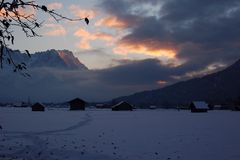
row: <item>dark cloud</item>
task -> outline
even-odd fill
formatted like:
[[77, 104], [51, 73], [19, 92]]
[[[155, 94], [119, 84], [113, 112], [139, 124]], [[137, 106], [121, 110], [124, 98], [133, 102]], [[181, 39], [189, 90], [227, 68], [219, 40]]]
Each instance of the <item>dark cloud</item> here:
[[[119, 43], [142, 44], [142, 43], [153, 48], [152, 43], [146, 43], [154, 41], [155, 46], [164, 48], [173, 47], [177, 48], [177, 58], [181, 60], [185, 60], [185, 65], [186, 72], [200, 70], [211, 64], [218, 63], [230, 64], [231, 63], [240, 57], [239, 48], [240, 50], [240, 17], [239, 19], [240, 11], [240, 2], [237, 0], [215, 0], [211, 1], [207, 0], [181, 0], [183, 1], [175, 0], [167, 0], [157, 1], [153, 0], [147, 1], [138, 1], [126, 0], [122, 1], [110, 0], [103, 0], [102, 5], [106, 12], [121, 18], [127, 19], [130, 21], [134, 21], [134, 19], [138, 19], [137, 23], [131, 26], [130, 30], [131, 32], [120, 40]], [[148, 16], [141, 14], [136, 15], [132, 11], [137, 7], [140, 11], [142, 6], [147, 5], [145, 4], [157, 5], [161, 8], [157, 14]]]
[[116, 97], [148, 89], [153, 89], [163, 87], [157, 83], [159, 80], [169, 82], [169, 84], [175, 82], [171, 75], [176, 74], [180, 74], [181, 70], [177, 70], [165, 65], [160, 61], [156, 59], [148, 59], [140, 61], [134, 61], [126, 60], [117, 62], [121, 65], [115, 67], [99, 70], [67, 70], [48, 68], [40, 68], [30, 69], [31, 78], [26, 78], [18, 74], [2, 70], [0, 76], [0, 101], [5, 101], [9, 100], [13, 101], [18, 100], [27, 100], [28, 96], [33, 101], [60, 102], [68, 100], [75, 97], [81, 97], [89, 101], [98, 101], [109, 100]]
[[[165, 0], [133, 1], [135, 0], [102, 0], [101, 7], [111, 15], [116, 16], [120, 19], [129, 23], [128, 27], [129, 34], [122, 38], [118, 43], [143, 44], [148, 45], [149, 48], [168, 48], [175, 47], [177, 50], [177, 58], [185, 63], [177, 66], [155, 59], [148, 59], [139, 61], [125, 60], [117, 60], [118, 66], [100, 70], [80, 71], [68, 71], [47, 69], [42, 71], [37, 69], [30, 71], [33, 75], [33, 79], [19, 78], [16, 74], [4, 73], [0, 73], [0, 90], [5, 92], [0, 92], [0, 100], [13, 99], [17, 97], [20, 99], [26, 99], [29, 95], [33, 100], [56, 101], [63, 101], [75, 97], [81, 97], [89, 101], [106, 100], [119, 96], [126, 95], [139, 91], [161, 87], [156, 81], [168, 81], [167, 85], [178, 81], [177, 76], [182, 80], [188, 78], [197, 73], [202, 74], [215, 71], [207, 69], [213, 67], [217, 70], [221, 67], [232, 63], [240, 58], [240, 17], [240, 4], [239, 0]], [[147, 14], [144, 5], [157, 6], [161, 6], [159, 12], [152, 14]], [[105, 63], [105, 59], [110, 59], [109, 55], [100, 50], [95, 50], [96, 53], [103, 53], [101, 63]], [[98, 58], [98, 54], [93, 54], [92, 57]], [[85, 56], [82, 52], [78, 56]], [[137, 8], [138, 12], [134, 12]]]
[[170, 75], [172, 69], [166, 66], [162, 65], [160, 60], [155, 59], [145, 59], [147, 60], [138, 61], [134, 61], [128, 60], [122, 61], [122, 65], [115, 67], [103, 70], [100, 71], [100, 78], [103, 82], [116, 85], [130, 85], [128, 86], [136, 85], [141, 86], [152, 84], [150, 85], [156, 84], [157, 81], [162, 80], [168, 81], [169, 79], [169, 73]]
[[[1, 70], [0, 79], [0, 102], [7, 101], [26, 101], [30, 97], [33, 102], [37, 101], [46, 102], [63, 102], [76, 97], [80, 97], [88, 101], [101, 101], [110, 100], [113, 98], [120, 96], [127, 95], [140, 91], [164, 87], [180, 80], [175, 78], [178, 77], [182, 80], [191, 77], [191, 72], [189, 75], [188, 72], [195, 71], [195, 67], [191, 67], [194, 65], [200, 65], [202, 64], [197, 64], [174, 66], [171, 62], [167, 63], [156, 59], [146, 59], [137, 61], [131, 60], [117, 60], [119, 65], [111, 68], [95, 70], [68, 70], [53, 68], [39, 68], [29, 69], [29, 73], [31, 74], [32, 78], [27, 78], [15, 73], [9, 71]], [[198, 71], [204, 74], [206, 71], [203, 72], [200, 70]], [[161, 81], [166, 83], [157, 83]], [[216, 63], [214, 67], [219, 65]]]

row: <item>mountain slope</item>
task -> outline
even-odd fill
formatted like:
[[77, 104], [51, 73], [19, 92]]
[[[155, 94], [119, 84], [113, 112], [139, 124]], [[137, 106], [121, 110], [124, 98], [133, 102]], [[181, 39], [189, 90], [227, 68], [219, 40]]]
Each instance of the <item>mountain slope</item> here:
[[236, 99], [240, 97], [240, 60], [229, 67], [222, 71], [199, 78], [192, 79], [187, 81], [180, 82], [170, 86], [163, 88], [150, 91], [146, 91], [133, 94], [133, 95], [117, 98], [112, 101], [126, 101], [130, 103], [134, 104], [138, 106], [150, 105], [167, 106], [172, 106], [182, 104], [186, 104], [194, 100], [203, 100], [212, 103], [223, 103], [230, 100]]
[[[80, 70], [78, 69], [87, 70], [87, 67], [80, 62], [73, 54], [71, 51], [65, 50], [57, 50], [51, 49], [53, 50], [49, 50], [41, 52], [37, 52], [33, 54], [31, 54], [31, 58], [29, 58], [27, 54], [23, 53], [22, 54], [19, 50], [15, 50], [11, 52], [11, 54], [13, 58], [16, 63], [20, 63], [22, 62], [26, 63], [28, 68], [36, 68], [47, 67], [61, 69], [74, 69]], [[7, 66], [7, 65], [8, 64], [4, 65]]]

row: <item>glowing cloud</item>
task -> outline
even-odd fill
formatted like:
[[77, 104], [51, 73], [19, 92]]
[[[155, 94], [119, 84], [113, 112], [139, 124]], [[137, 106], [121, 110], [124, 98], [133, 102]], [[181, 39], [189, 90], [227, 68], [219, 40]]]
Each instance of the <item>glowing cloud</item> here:
[[157, 81], [157, 85], [158, 84], [161, 86], [163, 86], [167, 84], [167, 81], [162, 80], [158, 80], [160, 81]]
[[[17, 9], [15, 10], [17, 10], [17, 14], [21, 16], [25, 16], [29, 17], [33, 15], [35, 15], [36, 12], [35, 11], [32, 7], [28, 7], [24, 8], [20, 7]], [[6, 10], [5, 9], [1, 9], [0, 13], [0, 17], [2, 17], [6, 15]], [[17, 15], [12, 12], [9, 12], [8, 10], [8, 15], [13, 17]]]
[[84, 39], [83, 39], [77, 44], [76, 45], [77, 48], [86, 49], [91, 49], [91, 47], [88, 40]]
[[88, 17], [90, 19], [94, 18], [96, 15], [96, 11], [88, 9], [83, 9], [78, 6], [74, 5], [71, 5], [69, 8], [70, 11], [77, 17], [81, 18]]
[[157, 48], [149, 47], [148, 44], [134, 43], [121, 43], [123, 44], [118, 44], [113, 50], [114, 53], [119, 54], [126, 54], [124, 55], [131, 53], [139, 54], [143, 54], [156, 57], [165, 57], [169, 59], [173, 59], [176, 58], [176, 51], [174, 49], [161, 47]]
[[47, 5], [48, 9], [53, 10], [61, 9], [63, 6], [63, 4], [58, 2], [54, 2], [56, 3], [51, 3]]
[[62, 25], [56, 24], [45, 24], [45, 26], [44, 26], [46, 29], [47, 30], [44, 34], [44, 35], [51, 36], [62, 36], [66, 35], [66, 31], [64, 27]]
[[91, 40], [97, 40], [100, 39], [98, 40], [111, 41], [113, 38], [114, 37], [110, 34], [105, 33], [101, 32], [98, 32], [94, 33], [90, 36], [92, 36]]
[[89, 43], [89, 41], [94, 40], [95, 40], [112, 41], [113, 37], [112, 35], [107, 33], [101, 32], [99, 32], [91, 33], [81, 28], [75, 32], [74, 35], [81, 38], [80, 44], [79, 42], [77, 45], [77, 47], [83, 49], [90, 49], [91, 47]]
[[87, 31], [81, 28], [75, 32], [74, 35], [78, 37], [89, 38], [90, 37], [90, 33]]
[[106, 17], [97, 21], [95, 24], [95, 26], [107, 27], [116, 28], [125, 28], [127, 27], [127, 23], [118, 19], [117, 17], [113, 16], [109, 16], [107, 17]]

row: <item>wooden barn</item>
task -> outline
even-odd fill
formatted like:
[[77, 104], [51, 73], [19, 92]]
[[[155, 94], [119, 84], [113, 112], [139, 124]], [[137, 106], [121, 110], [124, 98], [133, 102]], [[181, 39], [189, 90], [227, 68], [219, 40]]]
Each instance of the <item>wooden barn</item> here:
[[240, 111], [240, 106], [234, 106], [233, 108], [232, 106], [232, 111]]
[[133, 106], [126, 102], [122, 102], [124, 101], [121, 102], [113, 106], [112, 107], [112, 111], [132, 111], [133, 110]]
[[41, 104], [39, 103], [35, 103], [35, 104], [31, 106], [33, 112], [34, 111], [45, 111], [45, 107]]
[[69, 100], [70, 110], [85, 110], [85, 106], [86, 102], [83, 100], [79, 98], [76, 98], [74, 99], [70, 101]]
[[192, 102], [191, 102], [190, 106], [191, 112], [207, 112], [209, 109], [208, 104], [206, 102], [202, 101], [194, 101]]

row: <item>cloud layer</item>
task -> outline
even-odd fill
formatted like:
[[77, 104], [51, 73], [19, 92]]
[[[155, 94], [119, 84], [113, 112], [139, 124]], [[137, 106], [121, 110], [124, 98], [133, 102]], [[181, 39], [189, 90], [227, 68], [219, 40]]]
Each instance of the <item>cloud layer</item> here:
[[[106, 58], [109, 64], [117, 57], [114, 63], [119, 65], [105, 69], [88, 71], [83, 73], [82, 71], [40, 70], [35, 70], [31, 71], [34, 75], [31, 81], [20, 78], [22, 80], [17, 81], [16, 75], [8, 75], [9, 81], [0, 82], [0, 89], [4, 89], [6, 93], [0, 93], [2, 99], [10, 97], [26, 97], [26, 95], [32, 95], [36, 100], [46, 98], [50, 100], [58, 101], [64, 98], [71, 98], [77, 96], [85, 98], [89, 100], [108, 100], [115, 97], [129, 94], [147, 89], [153, 89], [171, 84], [177, 81], [207, 74], [216, 71], [240, 58], [240, 4], [239, 0], [220, 0], [216, 1], [202, 0], [151, 0], [147, 1], [139, 0], [101, 0], [98, 9], [105, 13], [106, 17], [98, 17], [97, 11], [91, 9], [85, 10], [74, 4], [67, 9], [77, 17], [81, 17], [89, 16], [93, 25], [87, 29], [76, 27], [75, 30], [69, 33], [79, 38], [78, 48], [83, 49], [88, 49], [87, 53], [91, 54], [95, 59], [89, 62], [100, 63], [107, 63]], [[46, 26], [46, 35], [53, 36], [66, 36], [65, 26], [48, 24]], [[104, 52], [112, 54], [103, 54], [92, 45], [104, 48]], [[51, 4], [53, 8], [57, 9], [63, 6], [60, 4]], [[133, 60], [141, 57], [150, 59], [140, 60]], [[0, 74], [2, 80], [8, 73]], [[97, 57], [101, 57], [101, 61], [97, 61]], [[73, 46], [75, 41], [70, 41]], [[43, 83], [47, 79], [47, 83]], [[49, 95], [46, 96], [46, 91]], [[97, 20], [93, 18], [100, 18]]]
[[78, 48], [85, 49], [91, 49], [91, 46], [89, 42], [91, 40], [100, 40], [109, 42], [109, 41], [113, 40], [113, 35], [103, 32], [97, 32], [91, 33], [81, 28], [77, 30], [74, 34], [76, 37], [80, 37], [81, 39], [79, 43], [77, 45]]
[[124, 23], [126, 28], [129, 32], [118, 41], [114, 51], [118, 53], [138, 53], [159, 56], [159, 55], [168, 59], [176, 59], [180, 62], [184, 62], [185, 68], [189, 68], [188, 72], [203, 70], [207, 66], [215, 64], [215, 63], [228, 64], [234, 61], [240, 57], [239, 51], [240, 47], [239, 43], [240, 41], [240, 20], [238, 17], [240, 13], [240, 2], [236, 0], [225, 1], [225, 0], [214, 1], [202, 0], [186, 0], [182, 1], [174, 0], [169, 1], [165, 0], [136, 1], [132, 0], [125, 0], [121, 1], [111, 0], [102, 0], [100, 6], [106, 12], [117, 19], [121, 19]]
[[186, 66], [174, 66], [170, 63], [166, 64], [157, 59], [147, 59], [139, 61], [124, 60], [118, 61], [119, 65], [114, 67], [98, 70], [71, 70], [48, 68], [41, 68], [29, 69], [29, 73], [31, 74], [32, 78], [26, 78], [16, 73], [2, 70], [0, 76], [0, 87], [2, 92], [0, 92], [0, 101], [26, 101], [29, 96], [32, 101], [51, 102], [63, 102], [76, 97], [80, 97], [88, 101], [106, 101], [119, 96], [128, 95], [140, 91], [159, 88], [176, 82], [180, 79], [189, 78], [189, 76], [186, 72]]

